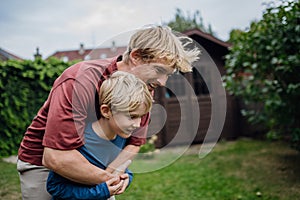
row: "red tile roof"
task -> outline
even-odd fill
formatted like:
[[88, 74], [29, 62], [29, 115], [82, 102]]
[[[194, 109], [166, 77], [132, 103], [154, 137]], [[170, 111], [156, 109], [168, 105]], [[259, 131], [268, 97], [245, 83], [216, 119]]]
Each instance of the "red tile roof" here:
[[115, 47], [97, 48], [93, 49], [89, 48], [90, 49], [84, 49], [82, 44], [79, 49], [74, 50], [58, 51], [48, 57], [47, 59], [51, 57], [54, 57], [68, 61], [77, 60], [84, 60], [97, 59], [113, 57], [118, 55], [122, 55], [125, 52], [126, 48], [127, 47]]

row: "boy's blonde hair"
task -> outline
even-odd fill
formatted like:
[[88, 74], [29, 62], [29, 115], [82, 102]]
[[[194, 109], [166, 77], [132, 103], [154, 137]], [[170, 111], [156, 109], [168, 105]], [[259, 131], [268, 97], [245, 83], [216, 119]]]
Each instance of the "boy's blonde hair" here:
[[100, 88], [99, 95], [99, 101], [100, 105], [105, 104], [109, 106], [112, 111], [117, 112], [131, 112], [136, 110], [140, 105], [144, 104], [145, 109], [143, 115], [149, 112], [152, 106], [152, 96], [149, 91], [145, 83], [141, 80], [132, 74], [126, 72], [120, 71], [116, 71], [118, 72], [113, 73], [110, 77], [103, 82]]
[[123, 55], [124, 62], [128, 64], [129, 62], [129, 55], [133, 49], [134, 50], [137, 51], [141, 59], [146, 63], [162, 62], [164, 64], [182, 72], [187, 72], [192, 71], [192, 63], [199, 59], [200, 50], [194, 46], [192, 48], [189, 45], [193, 43], [192, 39], [186, 36], [181, 35], [176, 36], [172, 31], [170, 27], [164, 26], [155, 26], [146, 28], [139, 30], [134, 34], [132, 36], [129, 42], [127, 49]]

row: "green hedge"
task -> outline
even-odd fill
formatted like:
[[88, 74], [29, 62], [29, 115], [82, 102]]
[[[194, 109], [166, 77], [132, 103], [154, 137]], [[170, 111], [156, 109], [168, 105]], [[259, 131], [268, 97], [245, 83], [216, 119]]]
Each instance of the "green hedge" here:
[[12, 60], [0, 62], [0, 119], [1, 128], [0, 131], [0, 157], [16, 154], [19, 147], [20, 142], [27, 127], [29, 125], [39, 109], [46, 99], [54, 81], [63, 71], [65, 69], [73, 63], [67, 63], [54, 58], [47, 61], [40, 59], [33, 61], [29, 60], [21, 61]]

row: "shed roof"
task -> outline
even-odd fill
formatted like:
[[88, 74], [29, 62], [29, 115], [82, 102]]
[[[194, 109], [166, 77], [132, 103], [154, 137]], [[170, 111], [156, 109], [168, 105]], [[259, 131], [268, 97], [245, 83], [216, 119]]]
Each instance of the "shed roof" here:
[[192, 29], [184, 31], [183, 34], [187, 35], [188, 36], [197, 35], [202, 37], [215, 43], [227, 48], [231, 46], [231, 44], [227, 42], [225, 42], [219, 39], [208, 33], [206, 33], [196, 28], [194, 29]]

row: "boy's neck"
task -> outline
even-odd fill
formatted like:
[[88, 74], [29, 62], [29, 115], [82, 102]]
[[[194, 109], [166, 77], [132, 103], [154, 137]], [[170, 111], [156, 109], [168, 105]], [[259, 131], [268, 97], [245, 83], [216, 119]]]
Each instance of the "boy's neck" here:
[[112, 132], [109, 127], [106, 119], [100, 118], [99, 120], [92, 123], [92, 127], [95, 133], [100, 137], [107, 140], [111, 140], [115, 139], [116, 135], [116, 133]]

